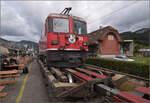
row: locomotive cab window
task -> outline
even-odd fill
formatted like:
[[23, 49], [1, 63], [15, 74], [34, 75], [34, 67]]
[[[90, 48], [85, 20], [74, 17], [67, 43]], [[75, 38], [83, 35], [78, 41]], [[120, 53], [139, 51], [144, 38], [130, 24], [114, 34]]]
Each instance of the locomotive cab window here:
[[68, 33], [69, 31], [69, 20], [68, 19], [60, 18], [54, 18], [53, 21], [53, 32], [57, 32]]
[[47, 20], [46, 27], [46, 31], [48, 32], [52, 32], [52, 18], [48, 18]]
[[85, 23], [80, 21], [74, 20], [73, 27], [74, 30], [74, 34], [86, 34], [86, 24]]

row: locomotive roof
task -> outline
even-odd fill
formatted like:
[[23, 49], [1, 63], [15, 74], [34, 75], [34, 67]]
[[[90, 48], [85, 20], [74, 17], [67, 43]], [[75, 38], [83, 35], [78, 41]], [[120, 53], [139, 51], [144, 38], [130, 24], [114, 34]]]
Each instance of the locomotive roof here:
[[60, 14], [54, 13], [52, 13], [47, 16], [49, 16], [62, 17], [67, 18], [71, 17], [72, 18], [77, 19], [81, 21], [82, 21], [86, 22], [85, 21], [83, 18], [74, 16], [72, 15]]

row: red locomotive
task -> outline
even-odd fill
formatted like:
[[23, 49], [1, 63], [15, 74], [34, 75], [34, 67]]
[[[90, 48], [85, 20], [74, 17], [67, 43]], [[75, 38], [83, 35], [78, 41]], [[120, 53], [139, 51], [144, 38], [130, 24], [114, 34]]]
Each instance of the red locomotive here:
[[71, 7], [67, 8], [66, 8], [59, 14], [50, 14], [46, 19], [44, 28], [44, 32], [43, 32], [39, 42], [40, 50], [39, 49], [40, 58], [45, 62], [47, 66], [52, 67], [50, 66], [57, 67], [76, 67], [81, 66], [86, 59], [87, 56], [86, 56], [88, 49], [88, 42], [87, 31], [86, 22], [84, 19], [74, 16], [69, 15], [69, 13], [71, 9]]

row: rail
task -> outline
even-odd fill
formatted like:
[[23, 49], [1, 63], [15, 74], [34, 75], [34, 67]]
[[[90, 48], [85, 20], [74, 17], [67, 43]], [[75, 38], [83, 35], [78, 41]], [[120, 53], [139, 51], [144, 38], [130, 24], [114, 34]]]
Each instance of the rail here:
[[144, 81], [149, 83], [150, 81], [150, 79], [144, 78], [142, 77], [129, 74], [116, 71], [105, 68], [92, 65], [88, 64], [84, 64], [85, 68], [86, 66], [90, 67], [102, 70], [107, 71], [114, 73], [125, 75], [129, 77], [133, 78]]

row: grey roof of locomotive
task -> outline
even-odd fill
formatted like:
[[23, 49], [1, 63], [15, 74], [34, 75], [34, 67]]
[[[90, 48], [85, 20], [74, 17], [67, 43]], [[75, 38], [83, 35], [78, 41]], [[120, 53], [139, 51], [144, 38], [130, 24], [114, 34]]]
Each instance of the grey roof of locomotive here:
[[47, 16], [49, 17], [50, 16], [62, 17], [67, 18], [71, 17], [72, 18], [77, 19], [81, 21], [82, 21], [86, 22], [85, 21], [83, 18], [75, 16], [68, 14], [70, 15], [63, 14], [51, 13]]

